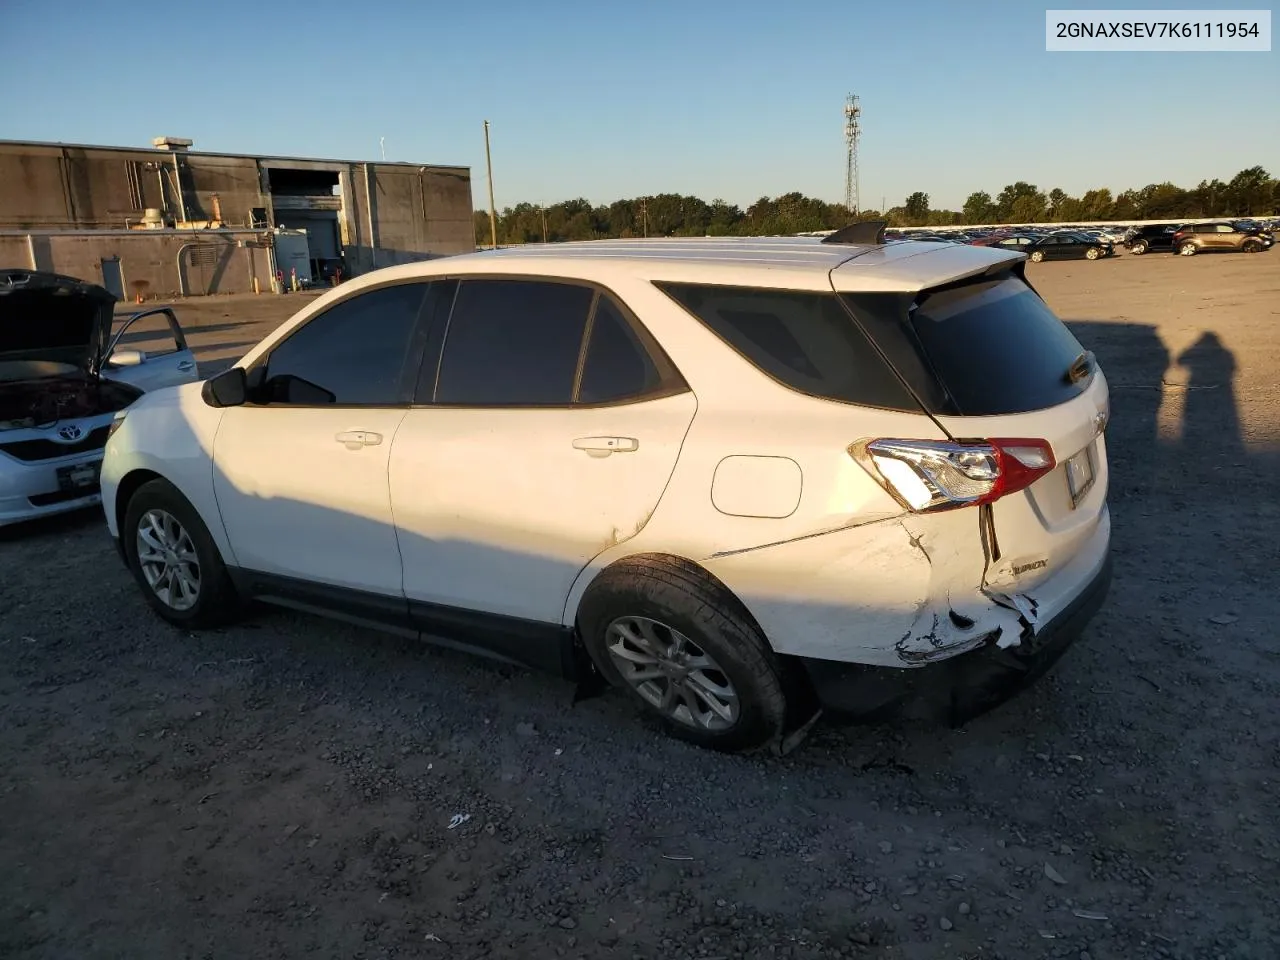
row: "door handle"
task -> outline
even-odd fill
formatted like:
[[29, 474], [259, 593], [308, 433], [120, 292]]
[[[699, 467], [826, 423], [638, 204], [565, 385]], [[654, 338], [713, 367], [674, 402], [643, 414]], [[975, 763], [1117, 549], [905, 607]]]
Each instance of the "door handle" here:
[[594, 457], [604, 457], [612, 453], [633, 452], [638, 449], [638, 440], [630, 437], [604, 436], [577, 438], [571, 443], [575, 449], [582, 450]]
[[177, 369], [185, 372], [194, 369], [195, 365], [194, 361], [190, 360], [182, 360], [177, 365]]
[[357, 430], [340, 432], [335, 435], [335, 440], [343, 444], [349, 449], [354, 450], [366, 446], [376, 446], [382, 442], [382, 435], [376, 432]]

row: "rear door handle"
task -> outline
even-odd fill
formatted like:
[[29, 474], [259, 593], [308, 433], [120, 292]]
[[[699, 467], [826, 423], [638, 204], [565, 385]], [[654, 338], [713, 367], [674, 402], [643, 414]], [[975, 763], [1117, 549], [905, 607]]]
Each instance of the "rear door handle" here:
[[582, 450], [595, 457], [602, 457], [617, 452], [632, 452], [638, 449], [638, 442], [637, 438], [610, 436], [576, 438], [572, 443], [575, 449]]
[[195, 365], [194, 361], [190, 360], [182, 360], [177, 365], [177, 369], [185, 372], [194, 369]]
[[383, 438], [381, 434], [369, 431], [354, 430], [337, 433], [334, 440], [343, 444], [349, 449], [355, 450], [365, 446], [375, 446], [380, 444]]

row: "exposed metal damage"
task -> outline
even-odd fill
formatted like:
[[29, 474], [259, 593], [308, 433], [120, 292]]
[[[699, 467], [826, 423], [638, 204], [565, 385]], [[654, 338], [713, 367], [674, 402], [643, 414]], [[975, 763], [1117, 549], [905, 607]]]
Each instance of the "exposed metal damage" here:
[[[1039, 627], [1038, 604], [1034, 596], [988, 586], [987, 576], [1000, 552], [988, 520], [970, 509], [922, 514], [906, 513], [831, 530], [815, 531], [780, 542], [717, 552], [701, 562], [746, 599], [778, 652], [888, 666], [919, 667], [989, 645], [1001, 648], [1014, 647], [1036, 634]], [[804, 583], [796, 582], [784, 597], [776, 596], [777, 570], [805, 570]], [[803, 643], [794, 631], [797, 621], [805, 624]], [[796, 593], [807, 595], [808, 601], [796, 601]]]
[[907, 515], [897, 521], [907, 534], [909, 545], [923, 555], [930, 565], [930, 591], [910, 628], [895, 642], [895, 650], [905, 665], [918, 665], [951, 657], [992, 643], [1001, 648], [1015, 647], [1038, 630], [1037, 602], [1033, 597], [991, 590], [985, 582], [991, 559], [999, 554], [993, 531], [986, 518], [980, 517], [977, 532], [982, 555], [961, 547], [972, 542], [963, 527], [972, 522], [971, 514], [957, 512], [931, 517], [927, 525], [918, 517]]

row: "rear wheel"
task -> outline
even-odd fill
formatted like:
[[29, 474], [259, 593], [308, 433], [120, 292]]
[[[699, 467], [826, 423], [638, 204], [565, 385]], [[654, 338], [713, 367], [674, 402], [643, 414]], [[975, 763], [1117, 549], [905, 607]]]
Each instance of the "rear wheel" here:
[[1101, 250], [1096, 247], [1091, 247], [1087, 249], [1085, 256], [1088, 260], [1097, 260], [1101, 255]]
[[1183, 256], [1194, 256], [1197, 252], [1196, 245], [1192, 242], [1188, 241], [1180, 245], [1178, 252]]
[[1029, 259], [1033, 262], [1042, 262], [1045, 258], [1044, 251], [1036, 250], [1029, 255]]
[[129, 501], [120, 534], [130, 568], [152, 608], [164, 619], [178, 626], [196, 628], [219, 625], [230, 619], [238, 609], [236, 594], [218, 550], [197, 511], [176, 488], [163, 479], [155, 479], [141, 486]]
[[741, 602], [713, 577], [689, 561], [665, 556], [643, 556], [626, 559], [600, 573], [580, 605], [578, 624], [584, 644], [602, 674], [614, 685], [623, 688], [637, 704], [675, 737], [718, 750], [735, 751], [766, 746], [781, 734], [787, 711], [782, 669], [761, 631]]
[[1146, 253], [1148, 249], [1148, 245], [1143, 241], [1138, 241], [1130, 248], [1130, 252], [1136, 255], [1141, 255]]
[[1251, 239], [1244, 242], [1241, 249], [1247, 253], [1254, 253], [1261, 252], [1263, 248], [1262, 243], [1256, 240]]

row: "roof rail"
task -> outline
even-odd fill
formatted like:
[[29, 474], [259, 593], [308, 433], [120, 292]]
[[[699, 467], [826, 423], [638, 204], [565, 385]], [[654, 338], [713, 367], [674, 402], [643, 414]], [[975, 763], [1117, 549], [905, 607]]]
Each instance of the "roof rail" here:
[[884, 233], [887, 226], [887, 221], [881, 220], [871, 220], [854, 223], [846, 226], [823, 238], [822, 243], [841, 244], [874, 245], [880, 245], [884, 243]]

